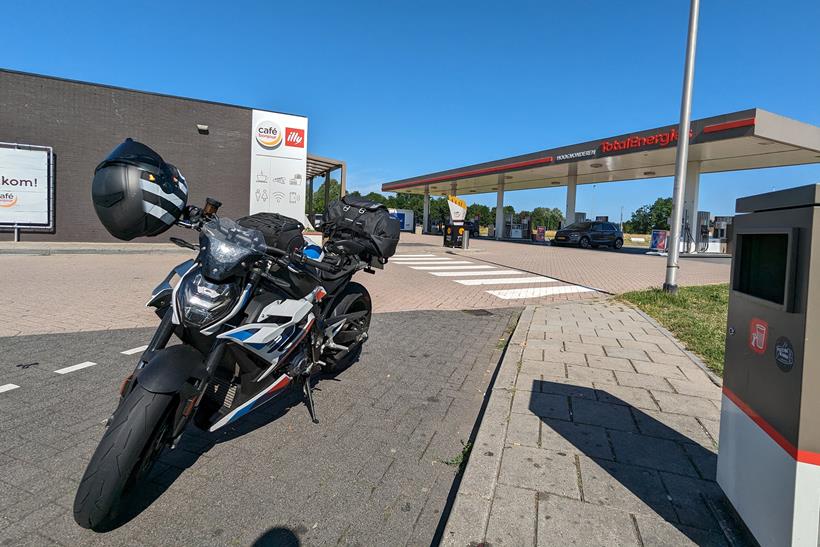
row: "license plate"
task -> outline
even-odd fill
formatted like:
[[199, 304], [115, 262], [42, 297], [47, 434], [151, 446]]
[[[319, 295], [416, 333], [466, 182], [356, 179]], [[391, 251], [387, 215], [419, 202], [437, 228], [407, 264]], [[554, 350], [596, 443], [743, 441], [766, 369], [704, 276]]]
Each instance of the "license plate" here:
[[559, 236], [555, 238], [557, 241], [563, 241], [567, 240], [567, 237], [561, 236]]

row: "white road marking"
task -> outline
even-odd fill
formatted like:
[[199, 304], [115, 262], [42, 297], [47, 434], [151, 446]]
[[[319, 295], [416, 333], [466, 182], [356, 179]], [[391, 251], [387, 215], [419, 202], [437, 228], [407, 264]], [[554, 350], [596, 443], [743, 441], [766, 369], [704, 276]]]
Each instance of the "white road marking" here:
[[499, 275], [507, 275], [524, 274], [524, 272], [519, 272], [515, 270], [503, 269], [488, 271], [484, 270], [478, 271], [446, 271], [440, 272], [438, 271], [428, 272], [435, 276], [453, 277], [476, 276]]
[[138, 347], [127, 350], [120, 352], [121, 354], [126, 355], [131, 355], [145, 351], [147, 349], [148, 345], [145, 345]]
[[[459, 270], [482, 269], [488, 269], [495, 268], [495, 266], [477, 265], [463, 265], [452, 266], [449, 264], [448, 265], [430, 266], [409, 266], [413, 269], [422, 270]], [[472, 264], [469, 262], [465, 262], [465, 264]]]
[[568, 285], [569, 286], [547, 287], [538, 287], [500, 290], [491, 290], [486, 292], [502, 299], [521, 299], [532, 298], [562, 294], [567, 294], [589, 292], [594, 292], [593, 289], [578, 286]]
[[457, 259], [455, 258], [446, 258], [430, 257], [428, 258], [418, 258], [406, 259], [390, 260], [390, 262], [395, 263], [403, 263], [409, 264], [419, 262], [431, 262], [446, 263]]
[[[488, 266], [480, 266], [468, 260], [457, 260], [443, 264], [440, 262], [423, 262], [419, 264], [407, 264], [415, 270], [473, 270], [479, 268], [485, 268]], [[462, 266], [462, 264], [469, 264], [469, 266]]]
[[484, 279], [455, 280], [455, 282], [465, 285], [484, 285], [507, 284], [543, 283], [555, 283], [559, 280], [543, 276], [534, 276], [530, 277], [506, 278]]
[[399, 254], [393, 256], [394, 259], [405, 258], [413, 258], [428, 257], [432, 257], [436, 255], [430, 254]]
[[456, 260], [445, 263], [439, 262], [426, 261], [412, 262], [413, 263], [407, 262], [408, 263], [403, 262], [397, 263], [404, 265], [412, 267], [417, 266], [440, 266], [446, 268], [452, 265], [475, 264], [469, 261], [454, 261]]
[[6, 384], [4, 385], [0, 385], [0, 393], [1, 393], [13, 390], [19, 388], [20, 386], [13, 384]]
[[53, 371], [58, 374], [65, 374], [69, 373], [89, 367], [96, 365], [98, 363], [92, 362], [85, 362]]

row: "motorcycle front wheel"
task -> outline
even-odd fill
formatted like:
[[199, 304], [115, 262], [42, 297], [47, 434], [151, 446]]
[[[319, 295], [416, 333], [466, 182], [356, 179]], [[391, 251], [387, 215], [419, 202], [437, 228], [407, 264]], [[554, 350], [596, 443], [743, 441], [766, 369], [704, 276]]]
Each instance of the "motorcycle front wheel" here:
[[96, 531], [105, 531], [115, 527], [118, 511], [124, 498], [133, 491], [140, 479], [146, 475], [166, 444], [169, 431], [172, 406], [174, 394], [158, 394], [147, 391], [138, 384], [126, 397], [116, 410], [108, 427], [91, 459], [79, 485], [73, 508], [75, 521], [81, 526]]

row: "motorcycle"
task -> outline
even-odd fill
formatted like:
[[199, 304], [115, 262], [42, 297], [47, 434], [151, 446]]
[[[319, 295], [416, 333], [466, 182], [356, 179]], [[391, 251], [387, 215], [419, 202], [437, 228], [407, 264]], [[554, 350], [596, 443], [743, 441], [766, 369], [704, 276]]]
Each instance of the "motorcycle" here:
[[[322, 372], [337, 373], [351, 364], [367, 339], [372, 311], [371, 299], [365, 287], [351, 280], [359, 270], [374, 274], [388, 259], [370, 256], [356, 239], [332, 239], [324, 243], [322, 258], [310, 258], [303, 250], [271, 246], [262, 231], [217, 215], [220, 203], [209, 198], [204, 209], [189, 206], [176, 224], [199, 232], [199, 245], [171, 237], [175, 244], [198, 251], [197, 257], [176, 266], [154, 290], [147, 305], [154, 308], [161, 321], [133, 372], [121, 382], [119, 403], [79, 485], [74, 504], [74, 519], [83, 527], [101, 531], [113, 527], [122, 502], [140, 485], [163, 450], [176, 447], [189, 422], [212, 433], [238, 420], [291, 388], [300, 394], [314, 423], [318, 421], [312, 394], [311, 378]], [[174, 334], [182, 343], [171, 345]]]

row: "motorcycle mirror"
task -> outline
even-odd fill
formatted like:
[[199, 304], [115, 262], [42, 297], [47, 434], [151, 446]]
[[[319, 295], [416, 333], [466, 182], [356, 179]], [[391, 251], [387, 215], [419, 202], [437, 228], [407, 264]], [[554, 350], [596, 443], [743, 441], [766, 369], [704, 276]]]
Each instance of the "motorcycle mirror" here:
[[180, 247], [185, 248], [196, 251], [200, 250], [198, 246], [184, 240], [180, 238], [175, 237], [171, 237], [170, 240], [171, 242]]

